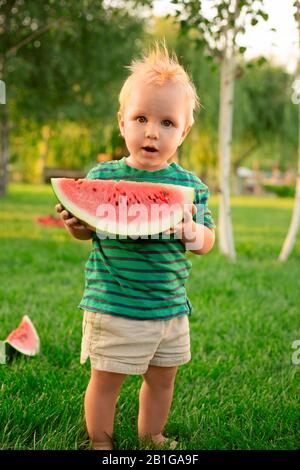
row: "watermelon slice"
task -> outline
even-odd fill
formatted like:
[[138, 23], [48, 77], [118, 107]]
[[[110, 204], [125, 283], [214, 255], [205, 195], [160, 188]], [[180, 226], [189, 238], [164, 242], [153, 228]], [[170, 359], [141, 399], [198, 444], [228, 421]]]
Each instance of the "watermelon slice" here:
[[39, 353], [40, 347], [40, 342], [39, 337], [35, 328], [29, 317], [26, 314], [22, 319], [22, 320], [18, 327], [10, 333], [5, 342], [11, 345], [15, 349], [20, 352], [26, 355], [33, 356]]
[[111, 234], [130, 236], [138, 236], [158, 234], [169, 229], [180, 222], [184, 216], [184, 210], [194, 202], [194, 188], [179, 185], [143, 182], [104, 180], [96, 180], [61, 178], [52, 178], [51, 182], [56, 196], [63, 206], [74, 216], [94, 230]]

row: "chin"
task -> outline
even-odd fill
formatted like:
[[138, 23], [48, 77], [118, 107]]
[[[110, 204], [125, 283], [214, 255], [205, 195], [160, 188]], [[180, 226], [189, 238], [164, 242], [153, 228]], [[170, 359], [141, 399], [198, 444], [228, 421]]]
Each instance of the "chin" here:
[[153, 165], [157, 165], [159, 162], [154, 159], [148, 158], [139, 158], [141, 159], [136, 159], [134, 160], [142, 164]]

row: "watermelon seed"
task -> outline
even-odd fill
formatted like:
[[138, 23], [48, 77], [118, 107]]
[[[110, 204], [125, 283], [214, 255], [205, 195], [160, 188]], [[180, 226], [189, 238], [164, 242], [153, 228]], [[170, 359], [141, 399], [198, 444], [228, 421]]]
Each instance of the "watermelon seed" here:
[[95, 193], [97, 191], [96, 188], [92, 188]]

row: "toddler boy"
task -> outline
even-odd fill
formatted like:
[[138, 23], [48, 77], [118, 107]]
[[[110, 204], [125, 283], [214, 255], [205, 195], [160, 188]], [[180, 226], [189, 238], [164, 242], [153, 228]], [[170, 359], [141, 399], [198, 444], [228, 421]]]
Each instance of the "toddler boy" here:
[[119, 160], [100, 163], [88, 173], [87, 178], [139, 181], [174, 184], [193, 187], [195, 191], [194, 203], [179, 225], [153, 239], [109, 238], [99, 237], [69, 213], [59, 203], [56, 207], [71, 235], [80, 240], [93, 239], [93, 248], [86, 264], [86, 281], [84, 294], [79, 307], [84, 310], [81, 364], [90, 356], [91, 366], [91, 377], [85, 394], [85, 418], [93, 449], [113, 450], [113, 427], [116, 403], [121, 386], [127, 374], [137, 374], [144, 375], [139, 397], [138, 434], [140, 439], [175, 448], [177, 442], [166, 438], [163, 433], [171, 405], [177, 367], [191, 360], [188, 316], [193, 312], [185, 287], [191, 265], [185, 254], [188, 249], [199, 256], [208, 253], [214, 245], [214, 223], [207, 205], [209, 193], [206, 185], [197, 177], [174, 162], [168, 163], [188, 134], [194, 121], [193, 112], [199, 103], [196, 91], [187, 74], [174, 56], [170, 58], [166, 45], [156, 47], [141, 60], [134, 60], [130, 67], [131, 74], [124, 83], [119, 96], [120, 106], [118, 117], [120, 131], [125, 140], [130, 155]]

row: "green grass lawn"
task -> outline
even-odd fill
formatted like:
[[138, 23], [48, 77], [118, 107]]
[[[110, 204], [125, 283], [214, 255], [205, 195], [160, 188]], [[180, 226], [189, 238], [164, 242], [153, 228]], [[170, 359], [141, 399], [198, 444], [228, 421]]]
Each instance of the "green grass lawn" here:
[[[178, 369], [173, 402], [165, 432], [167, 436], [180, 436], [180, 449], [298, 449], [300, 433], [299, 387], [300, 365], [292, 365], [292, 342], [300, 338], [299, 310], [300, 298], [300, 236], [289, 260], [282, 265], [276, 261], [290, 221], [293, 200], [283, 199], [242, 197], [232, 199], [234, 231], [238, 260], [235, 265], [219, 254], [217, 243], [212, 253], [202, 257], [188, 253], [193, 266], [186, 290], [195, 310], [190, 320], [192, 348], [192, 361]], [[6, 365], [0, 365], [0, 449], [87, 449], [88, 442], [83, 413], [83, 400], [90, 373], [89, 361], [83, 366], [79, 364], [82, 312], [77, 308], [84, 286], [84, 266], [92, 243], [73, 240], [64, 229], [44, 227], [35, 223], [35, 217], [54, 213], [55, 198], [49, 186], [11, 185], [8, 196], [0, 200], [1, 213], [0, 276], [0, 331], [2, 340], [17, 325], [23, 315], [28, 314], [34, 322], [41, 338], [41, 354], [33, 358], [17, 355]], [[142, 376], [128, 376], [122, 388], [117, 407], [115, 422], [115, 449], [140, 449], [137, 434], [138, 393]], [[217, 199], [211, 198], [211, 207], [217, 223]]]

